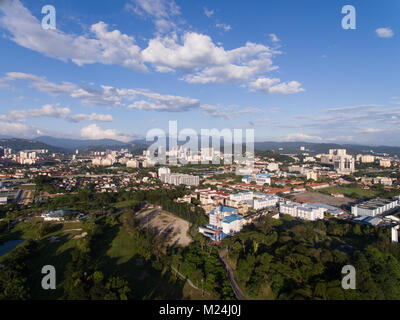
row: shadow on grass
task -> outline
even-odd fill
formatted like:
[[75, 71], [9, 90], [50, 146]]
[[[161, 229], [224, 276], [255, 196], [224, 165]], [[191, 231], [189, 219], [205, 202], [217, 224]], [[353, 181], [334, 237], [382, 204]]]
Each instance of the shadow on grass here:
[[[61, 247], [70, 241], [67, 235], [58, 236], [58, 242], [51, 242], [47, 239], [40, 240], [40, 245], [38, 253], [30, 260], [28, 268], [29, 268], [28, 286], [30, 287], [32, 299], [37, 300], [54, 300], [61, 299], [63, 295], [63, 291], [62, 284], [64, 280], [64, 274], [67, 263], [71, 261], [71, 252], [74, 247], [72, 243], [70, 248], [66, 248], [60, 252]], [[41, 282], [44, 276], [41, 272], [44, 265], [51, 265], [55, 267], [56, 271], [56, 278], [57, 290], [44, 290], [41, 285]]]
[[[93, 246], [92, 253], [96, 260], [96, 268], [102, 271], [106, 278], [113, 277], [123, 277], [128, 281], [131, 292], [131, 299], [137, 300], [150, 299], [174, 299], [179, 300], [183, 298], [183, 289], [185, 282], [175, 278], [171, 273], [167, 271], [163, 272], [154, 268], [151, 262], [147, 262], [144, 258], [133, 252], [125, 256], [111, 257], [108, 252], [113, 248], [113, 242], [116, 238], [121, 230], [125, 230], [120, 225], [110, 226], [108, 225], [104, 227], [103, 234]], [[135, 245], [129, 233], [126, 241], [132, 241], [131, 246]], [[122, 263], [123, 258], [129, 258]]]

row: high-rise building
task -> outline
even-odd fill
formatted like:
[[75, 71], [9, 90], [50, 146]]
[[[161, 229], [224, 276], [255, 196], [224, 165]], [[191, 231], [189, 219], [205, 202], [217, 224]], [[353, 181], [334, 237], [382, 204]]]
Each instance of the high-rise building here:
[[348, 155], [346, 149], [330, 149], [329, 154], [325, 154], [321, 155], [321, 163], [329, 164], [333, 165], [335, 170], [340, 174], [349, 174], [354, 172], [355, 170], [355, 160], [353, 156], [352, 155]]
[[339, 156], [334, 158], [334, 169], [340, 174], [344, 174], [353, 173], [355, 170], [355, 162], [353, 157], [348, 155], [346, 156]]
[[387, 168], [391, 167], [391, 161], [388, 159], [381, 159], [380, 162], [379, 161], [381, 167], [387, 167]]
[[163, 174], [170, 174], [171, 172], [169, 168], [165, 167], [160, 167], [158, 170], [158, 175], [159, 179]]

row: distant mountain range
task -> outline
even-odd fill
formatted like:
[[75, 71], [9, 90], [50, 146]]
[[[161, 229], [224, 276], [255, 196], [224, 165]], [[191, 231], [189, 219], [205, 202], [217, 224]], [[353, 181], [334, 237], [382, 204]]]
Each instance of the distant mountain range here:
[[[117, 149], [126, 148], [131, 151], [136, 151], [147, 148], [151, 144], [144, 139], [136, 140], [126, 143], [119, 141], [110, 139], [88, 140], [72, 139], [56, 138], [48, 136], [43, 136], [32, 139], [25, 139], [11, 138], [2, 136], [0, 139], [0, 146], [12, 148], [14, 151], [40, 149], [47, 149], [51, 152], [74, 152], [77, 148], [80, 152], [91, 151], [99, 151], [107, 149]], [[323, 143], [297, 142], [279, 142], [267, 141], [265, 142], [255, 142], [255, 150], [265, 151], [270, 150], [286, 154], [292, 154], [307, 153], [311, 154], [328, 153], [330, 149], [337, 149], [342, 148], [347, 149], [348, 154], [380, 154], [385, 153], [400, 156], [400, 147], [388, 146], [371, 146], [363, 145]], [[220, 143], [223, 149], [223, 139]], [[306, 150], [300, 150], [302, 146]]]
[[99, 151], [107, 149], [119, 149], [124, 148], [128, 149], [132, 151], [147, 147], [145, 140], [136, 140], [126, 143], [116, 140], [110, 139], [88, 140], [72, 139], [60, 138], [56, 138], [48, 136], [41, 136], [34, 139], [35, 140], [46, 144], [55, 147], [62, 148], [67, 150], [72, 151], [78, 150], [82, 152], [89, 151]]
[[127, 144], [120, 141], [110, 139], [90, 140], [69, 139], [63, 138], [56, 138], [48, 136], [41, 136], [34, 139], [35, 140], [46, 144], [52, 146], [70, 150], [83, 149], [88, 147], [107, 146], [122, 146]]
[[24, 150], [43, 150], [41, 149], [49, 150], [49, 152], [65, 152], [68, 150], [67, 149], [54, 146], [38, 141], [32, 139], [32, 140], [13, 138], [4, 138], [0, 139], [0, 145], [4, 148], [10, 148], [15, 152], [21, 151]]
[[[381, 154], [386, 153], [392, 155], [396, 155], [400, 156], [400, 147], [388, 146], [371, 146], [363, 145], [345, 144], [321, 143], [299, 142], [276, 142], [268, 141], [266, 142], [255, 142], [255, 149], [260, 151], [271, 150], [281, 153], [289, 154], [294, 153], [298, 154], [301, 153], [308, 153], [313, 154], [328, 153], [330, 149], [346, 149], [348, 154]], [[300, 148], [305, 147], [305, 149], [303, 152]]]

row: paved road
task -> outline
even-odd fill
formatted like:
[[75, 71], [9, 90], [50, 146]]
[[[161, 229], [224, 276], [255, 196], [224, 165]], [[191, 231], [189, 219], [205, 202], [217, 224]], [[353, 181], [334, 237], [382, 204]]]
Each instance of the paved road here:
[[228, 277], [230, 281], [231, 286], [238, 300], [247, 300], [246, 296], [245, 295], [237, 283], [235, 279], [233, 270], [232, 269], [226, 259], [227, 249], [222, 249], [224, 250], [219, 251], [219, 255], [220, 259], [224, 266], [227, 272]]

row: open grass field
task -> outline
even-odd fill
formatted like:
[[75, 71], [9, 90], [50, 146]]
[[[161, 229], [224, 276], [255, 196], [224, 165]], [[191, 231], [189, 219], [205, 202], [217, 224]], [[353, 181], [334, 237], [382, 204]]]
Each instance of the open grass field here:
[[35, 191], [36, 187], [36, 184], [23, 184], [19, 186], [19, 189], [24, 190], [31, 191]]
[[[168, 271], [167, 266], [162, 266], [162, 270], [156, 270], [152, 265], [151, 261], [147, 261], [138, 254], [139, 251], [132, 235], [121, 223], [112, 226], [106, 225], [103, 233], [91, 251], [96, 260], [96, 268], [104, 273], [105, 277], [122, 276], [128, 281], [134, 299], [170, 299], [174, 300], [187, 299], [205, 299], [198, 290], [193, 289], [186, 283]], [[85, 223], [65, 222], [59, 230], [48, 235], [39, 242], [39, 250], [29, 262], [29, 275], [28, 284], [31, 289], [33, 299], [46, 300], [55, 300], [63, 298], [63, 291], [64, 275], [67, 265], [71, 260], [71, 253], [74, 248], [78, 247], [81, 240], [74, 239], [74, 235], [79, 235], [86, 230]], [[16, 239], [36, 239], [38, 218], [33, 218], [16, 225], [11, 236]], [[41, 270], [44, 265], [52, 265], [56, 268], [57, 290], [42, 290], [41, 283], [43, 277]], [[57, 237], [56, 241], [49, 241], [52, 236]]]
[[[66, 235], [62, 235], [60, 231], [58, 238], [58, 242], [49, 242], [48, 239], [41, 240], [41, 247], [38, 254], [36, 254], [29, 264], [29, 272], [30, 276], [28, 280], [29, 286], [32, 291], [32, 295], [35, 299], [44, 300], [50, 300], [61, 299], [63, 293], [62, 286], [64, 279], [64, 273], [66, 265], [71, 259], [71, 255], [70, 253], [77, 244], [77, 240], [72, 240], [72, 236]], [[42, 290], [41, 283], [43, 276], [40, 271], [44, 265], [51, 265], [55, 267], [56, 271], [56, 276], [57, 290]]]
[[325, 194], [337, 193], [341, 193], [345, 195], [346, 197], [359, 199], [368, 198], [374, 198], [378, 196], [379, 195], [379, 191], [372, 189], [367, 190], [359, 187], [339, 186], [335, 187], [331, 187], [322, 189], [317, 192], [319, 192]]
[[126, 208], [134, 206], [138, 204], [137, 200], [127, 200], [125, 201], [117, 202], [114, 206], [115, 208], [120, 209]]

